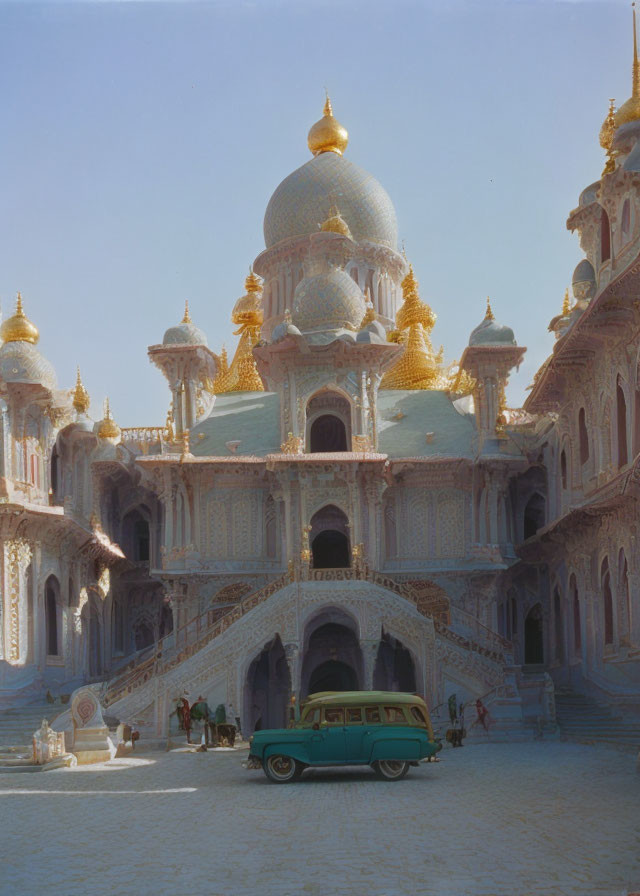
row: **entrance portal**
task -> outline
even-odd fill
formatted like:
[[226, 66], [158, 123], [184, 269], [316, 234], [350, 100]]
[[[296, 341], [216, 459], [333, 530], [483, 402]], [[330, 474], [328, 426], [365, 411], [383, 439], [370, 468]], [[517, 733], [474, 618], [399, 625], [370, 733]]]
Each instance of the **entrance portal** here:
[[529, 612], [526, 618], [524, 630], [525, 644], [525, 653], [524, 660], [525, 664], [540, 664], [544, 663], [544, 649], [542, 608], [540, 604], [536, 604]]
[[350, 691], [359, 689], [356, 672], [350, 665], [336, 660], [328, 660], [315, 668], [309, 680], [309, 694], [325, 691]]
[[336, 568], [348, 568], [350, 564], [349, 525], [347, 518], [343, 511], [334, 505], [327, 505], [315, 513], [311, 519], [310, 540], [312, 554], [313, 568], [317, 569]]
[[373, 685], [375, 690], [397, 691], [412, 693], [416, 692], [416, 678], [414, 661], [410, 651], [399, 641], [387, 634], [383, 634], [379, 646], [374, 670]]
[[246, 701], [248, 726], [250, 731], [271, 728], [284, 728], [287, 723], [287, 709], [291, 686], [289, 667], [280, 637], [276, 636], [249, 665], [246, 682]]

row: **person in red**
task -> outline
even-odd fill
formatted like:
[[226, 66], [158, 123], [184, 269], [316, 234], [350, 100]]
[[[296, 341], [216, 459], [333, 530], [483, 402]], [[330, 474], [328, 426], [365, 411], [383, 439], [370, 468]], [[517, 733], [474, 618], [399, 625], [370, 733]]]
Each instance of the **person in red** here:
[[482, 701], [479, 697], [476, 701], [477, 722], [481, 723], [486, 732], [488, 730], [488, 720], [489, 712], [482, 702]]
[[191, 713], [188, 699], [188, 695], [186, 692], [180, 699], [180, 703], [179, 710], [181, 714], [182, 722], [182, 726], [186, 732], [187, 740], [187, 744], [191, 744]]

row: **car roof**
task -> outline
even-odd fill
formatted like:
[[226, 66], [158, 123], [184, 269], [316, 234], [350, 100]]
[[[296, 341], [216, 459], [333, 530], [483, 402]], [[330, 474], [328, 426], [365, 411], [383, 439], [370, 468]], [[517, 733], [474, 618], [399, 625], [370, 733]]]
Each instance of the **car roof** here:
[[328, 691], [311, 694], [302, 702], [305, 707], [316, 704], [331, 705], [359, 705], [387, 703], [394, 704], [418, 704], [426, 707], [424, 700], [418, 696], [408, 693], [381, 691], [346, 691], [342, 692]]

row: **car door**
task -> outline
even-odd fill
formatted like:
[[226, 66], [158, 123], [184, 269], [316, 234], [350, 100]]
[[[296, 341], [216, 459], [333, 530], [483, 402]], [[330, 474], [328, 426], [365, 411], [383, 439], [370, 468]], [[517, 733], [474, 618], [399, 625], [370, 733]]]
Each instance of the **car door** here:
[[337, 764], [346, 762], [346, 743], [344, 719], [344, 708], [327, 707], [323, 708], [323, 718], [318, 730], [312, 731], [309, 743], [309, 753], [312, 764]]
[[365, 723], [364, 710], [362, 707], [345, 707], [345, 725], [346, 755], [347, 759], [350, 763], [367, 762], [370, 749], [370, 734]]

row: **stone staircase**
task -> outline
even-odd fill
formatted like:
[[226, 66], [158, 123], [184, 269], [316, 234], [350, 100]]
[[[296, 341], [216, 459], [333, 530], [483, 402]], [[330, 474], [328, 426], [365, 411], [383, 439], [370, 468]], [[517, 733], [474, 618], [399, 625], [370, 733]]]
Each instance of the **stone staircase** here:
[[608, 707], [598, 704], [596, 700], [586, 695], [566, 689], [556, 689], [556, 720], [563, 736], [586, 742], [602, 742], [635, 749], [640, 749], [640, 721], [625, 720]]
[[43, 719], [53, 720], [61, 711], [61, 707], [44, 702], [0, 711], [0, 773], [32, 772], [39, 771], [42, 767], [33, 763], [32, 752], [32, 734], [39, 729]]

